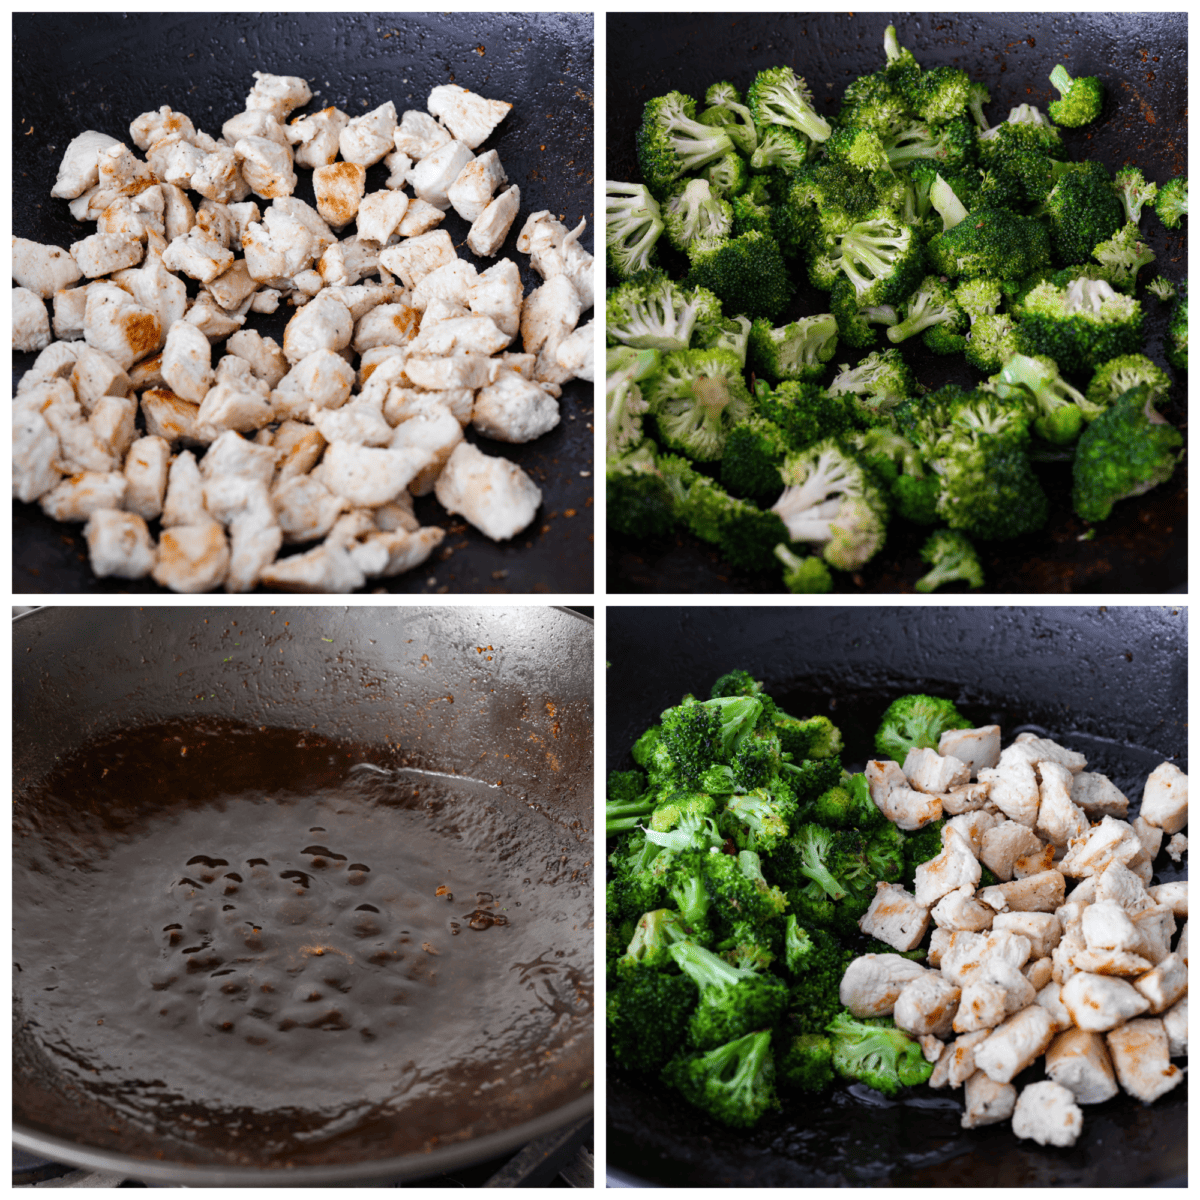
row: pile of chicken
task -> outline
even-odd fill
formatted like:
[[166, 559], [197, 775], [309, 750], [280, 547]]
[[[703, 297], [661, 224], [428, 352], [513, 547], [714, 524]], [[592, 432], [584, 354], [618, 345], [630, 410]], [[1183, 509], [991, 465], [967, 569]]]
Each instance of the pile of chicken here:
[[[1158, 766], [1147, 778], [1139, 816], [1128, 822], [1129, 801], [1106, 776], [1086, 771], [1085, 756], [1026, 732], [1001, 752], [1000, 726], [943, 733], [937, 749], [913, 749], [904, 762], [871, 761], [865, 769], [875, 803], [902, 830], [915, 830], [945, 815], [941, 853], [916, 868], [914, 893], [884, 882], [860, 923], [862, 930], [903, 952], [919, 946], [933, 921], [926, 966], [894, 954], [867, 954], [851, 962], [840, 987], [841, 1001], [858, 1017], [893, 1016], [896, 1025], [917, 1037], [934, 1069], [929, 1086], [965, 1088], [964, 1128], [1010, 1120], [1016, 1136], [1055, 1146], [1073, 1145], [1082, 1128], [1082, 1105], [1104, 1102], [1120, 1089], [1148, 1103], [1180, 1084], [1184, 1073], [1169, 1060], [1187, 1054], [1187, 882], [1150, 886], [1153, 860], [1162, 847], [1178, 862], [1186, 846], [1187, 777], [1169, 762]], [[1012, 1080], [1044, 1054], [1045, 1080], [1028, 1084], [1018, 1096]], [[982, 865], [1001, 882], [980, 889]], [[1184, 921], [1175, 947], [1176, 917]]]
[[[458, 256], [447, 232], [436, 228], [451, 207], [472, 225], [466, 243], [477, 257], [494, 257], [517, 217], [520, 189], [509, 185], [496, 151], [474, 153], [512, 107], [449, 84], [433, 88], [426, 111], [397, 113], [391, 101], [355, 119], [333, 107], [285, 121], [313, 97], [304, 79], [257, 73], [245, 107], [214, 139], [167, 106], [133, 120], [130, 138], [146, 159], [107, 134], [88, 130], [69, 143], [51, 194], [99, 229], [66, 249], [13, 238], [13, 349], [43, 351], [19, 385], [13, 416], [13, 491], [60, 521], [83, 522], [92, 567], [97, 576], [144, 577], [178, 592], [248, 592], [258, 584], [304, 592], [345, 592], [423, 563], [445, 534], [414, 519], [412, 497], [433, 492], [442, 505], [498, 541], [511, 538], [533, 521], [541, 491], [519, 466], [463, 440], [468, 423], [486, 438], [515, 443], [536, 439], [558, 425], [561, 384], [576, 377], [592, 380], [592, 324], [575, 327], [593, 301], [592, 256], [578, 244], [586, 223], [571, 231], [546, 211], [529, 215], [516, 244], [545, 282], [526, 298], [516, 263], [504, 258], [482, 271]], [[243, 326], [249, 312], [271, 313], [283, 302], [296, 306], [281, 345]], [[295, 197], [296, 166], [312, 168], [317, 208]], [[385, 189], [365, 195], [366, 168], [383, 160], [390, 172]], [[276, 560], [282, 545], [323, 540], [312, 550]], [[146, 521], [158, 518], [162, 531], [156, 545]], [[214, 371], [213, 346], [226, 346]]]

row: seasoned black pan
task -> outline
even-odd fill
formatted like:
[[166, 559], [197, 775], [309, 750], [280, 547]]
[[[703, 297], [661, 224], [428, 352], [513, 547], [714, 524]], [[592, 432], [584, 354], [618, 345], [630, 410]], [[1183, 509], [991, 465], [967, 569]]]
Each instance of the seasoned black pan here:
[[[40, 609], [14, 622], [15, 954], [14, 1143], [47, 1158], [166, 1185], [354, 1184], [419, 1177], [486, 1160], [591, 1112], [592, 1051], [592, 622], [568, 610], [445, 608]], [[354, 759], [390, 770], [437, 807], [439, 865], [458, 894], [444, 902], [409, 878], [400, 899], [346, 919], [393, 921], [401, 906], [419, 921], [419, 904], [449, 904], [428, 955], [402, 950], [437, 1004], [406, 1007], [403, 1022], [420, 1019], [431, 1057], [414, 1069], [411, 1025], [400, 1054], [393, 1036], [360, 1039], [357, 1029], [388, 1022], [386, 1010], [366, 965], [352, 966], [330, 1001], [355, 1025], [293, 1027], [255, 1028], [245, 1007], [226, 1034], [245, 1058], [214, 1071], [197, 1038], [220, 1055], [211, 1008], [188, 1001], [197, 979], [215, 1000], [228, 975], [261, 970], [236, 949], [216, 965], [191, 958], [174, 983], [138, 974], [123, 1001], [108, 1000], [105, 1012], [81, 1011], [94, 1002], [173, 926], [151, 917], [183, 882], [200, 889], [226, 827], [213, 818], [212, 781], [260, 770], [238, 753], [199, 762], [210, 734], [224, 722], [305, 731], [279, 773], [304, 759], [325, 771], [342, 742], [372, 748]], [[262, 914], [264, 972], [297, 962], [293, 942], [327, 939], [367, 958], [335, 930], [292, 935], [271, 923], [273, 895], [302, 906], [347, 894], [317, 880], [311, 899], [294, 900], [281, 880], [312, 882], [277, 865], [239, 866], [244, 881], [221, 896], [221, 930]], [[99, 937], [72, 965], [69, 924], [61, 942], [44, 935], [65, 904], [84, 922], [127, 903], [119, 893], [85, 905], [78, 898], [131, 847], [141, 858], [119, 877], [145, 902], [119, 942]], [[113, 789], [114, 780], [137, 780], [129, 748], [162, 722], [185, 723], [176, 767], [162, 775], [161, 758], [137, 760], [173, 782], [156, 801], [142, 785]], [[491, 889], [508, 922], [467, 926], [466, 882], [486, 859], [500, 886]], [[138, 1070], [158, 1016], [158, 998], [179, 1008], [178, 1048], [154, 1074]], [[305, 873], [338, 872], [336, 859], [358, 834], [341, 809], [315, 841]], [[81, 745], [110, 739], [87, 784], [73, 792], [38, 785], [50, 772], [70, 772]], [[264, 846], [287, 804], [274, 800], [259, 810], [229, 809], [245, 836]], [[94, 970], [95, 988], [57, 1013], [39, 984]], [[403, 816], [403, 790], [367, 772], [384, 805], [373, 810], [385, 833]], [[381, 835], [351, 857], [378, 874], [394, 870]], [[96, 1052], [72, 1066], [44, 1048], [90, 1044]], [[172, 839], [170, 854], [150, 856], [148, 833]], [[315, 1090], [308, 1049], [326, 1064], [325, 1082]], [[255, 899], [250, 871], [262, 869], [268, 889]], [[252, 1109], [240, 1099], [263, 1088], [270, 1100]], [[204, 799], [199, 830], [187, 804]], [[213, 955], [228, 947], [230, 934], [215, 934]], [[191, 862], [177, 882], [173, 854]], [[293, 981], [273, 990], [299, 1001]]]
[[[890, 699], [915, 690], [951, 697], [970, 720], [1001, 724], [1006, 740], [1030, 726], [1087, 755], [1090, 767], [1110, 775], [1137, 807], [1146, 774], [1166, 758], [1187, 769], [1187, 608], [858, 608], [611, 609], [608, 620], [608, 769], [629, 767], [628, 748], [638, 735], [685, 692], [705, 693], [718, 673], [741, 665], [761, 679], [787, 712], [827, 712], [847, 736], [846, 765], [858, 770], [870, 755], [877, 721]], [[645, 1085], [613, 1066], [610, 1058], [608, 1092], [608, 1162], [618, 1173], [667, 1186], [1103, 1186], [1178, 1183], [1186, 1173], [1187, 1089], [1180, 1087], [1147, 1108], [1123, 1093], [1102, 1105], [1084, 1107], [1084, 1132], [1074, 1149], [1056, 1150], [1016, 1140], [1008, 1123], [971, 1131], [960, 1129], [961, 1091], [918, 1089], [904, 1102], [890, 1102], [869, 1089], [839, 1085], [807, 1104], [789, 1105], [748, 1132], [713, 1123], [666, 1089]], [[1163, 853], [1155, 860], [1155, 883], [1187, 876]], [[1016, 1080], [1018, 1088], [1041, 1075], [1036, 1065]]]
[[[1141, 165], [1148, 179], [1164, 181], [1187, 170], [1187, 14], [1130, 11], [1126, 13], [868, 14], [614, 14], [608, 18], [608, 39], [623, 52], [609, 56], [606, 179], [639, 180], [633, 140], [645, 100], [675, 88], [702, 99], [708, 84], [727, 78], [744, 91], [760, 68], [787, 64], [810, 83], [821, 115], [836, 115], [844, 88], [851, 78], [879, 68], [884, 29], [890, 22], [923, 66], [954, 65], [986, 84], [993, 100], [984, 109], [993, 124], [1019, 103], [1045, 106], [1057, 96], [1047, 78], [1060, 60], [1073, 75], [1100, 74], [1109, 90], [1103, 114], [1097, 125], [1063, 133], [1072, 158], [1098, 157], [1111, 171], [1129, 161]], [[1086, 529], [1070, 508], [1070, 470], [1050, 463], [1037, 469], [1052, 502], [1049, 522], [1037, 535], [979, 546], [987, 591], [998, 593], [1161, 593], [1186, 590], [1186, 472], [1181, 467], [1170, 484], [1118, 506], [1089, 543], [1076, 540]], [[686, 534], [656, 543], [609, 536], [607, 574], [611, 592], [782, 592], [779, 572], [752, 574], [731, 569], [713, 549]], [[834, 576], [837, 591], [909, 592], [926, 569], [918, 555], [928, 532], [897, 521], [883, 550], [854, 577]], [[959, 356], [933, 356], [914, 337], [902, 345], [920, 383], [932, 389], [948, 382], [971, 383], [982, 377]], [[1147, 280], [1155, 269], [1176, 282], [1186, 277], [1186, 230], [1168, 233], [1153, 213], [1145, 213], [1142, 230], [1159, 261], [1142, 273]], [[1161, 348], [1169, 308], [1146, 295], [1146, 353], [1173, 375], [1176, 400], [1165, 413], [1176, 426], [1186, 422], [1186, 374], [1168, 366]], [[811, 288], [797, 269], [798, 290], [786, 320], [828, 311], [828, 295]], [[834, 362], [855, 362], [863, 352], [840, 347]]]
[[[526, 215], [547, 208], [573, 227], [587, 217], [584, 245], [592, 247], [593, 121], [592, 15], [588, 13], [216, 13], [195, 14], [19, 14], [14, 18], [13, 59], [22, 64], [23, 83], [13, 109], [13, 235], [65, 247], [96, 229], [72, 221], [65, 202], [49, 197], [62, 153], [72, 138], [89, 127], [128, 142], [131, 119], [166, 103], [217, 137], [223, 121], [243, 110], [254, 70], [303, 76], [314, 90], [311, 111], [333, 104], [354, 116], [393, 99], [398, 111], [423, 108], [431, 88], [450, 81], [515, 106], [488, 141], [521, 191], [521, 212], [498, 255], [518, 262], [527, 293], [542, 282], [514, 246]], [[494, 543], [465, 522], [450, 518], [431, 496], [416, 501], [422, 524], [441, 524], [449, 533], [425, 567], [370, 587], [393, 592], [541, 592], [592, 593], [592, 385], [576, 380], [564, 387], [561, 424], [547, 436], [525, 445], [480, 444], [519, 463], [543, 490], [544, 504], [529, 529], [509, 543]], [[152, 581], [94, 580], [80, 529], [49, 521], [35, 505], [14, 505], [14, 592], [162, 592]], [[249, 316], [246, 327], [281, 340], [287, 312]], [[451, 210], [443, 224], [463, 256], [468, 226]], [[301, 170], [297, 196], [313, 204], [311, 171]], [[387, 169], [380, 165], [368, 170], [367, 192], [383, 187]], [[14, 383], [34, 359], [14, 354]]]

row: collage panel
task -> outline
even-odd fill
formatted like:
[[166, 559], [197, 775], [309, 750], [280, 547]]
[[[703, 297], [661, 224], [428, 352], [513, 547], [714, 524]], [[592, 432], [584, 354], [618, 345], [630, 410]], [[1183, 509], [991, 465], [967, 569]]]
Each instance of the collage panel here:
[[594, 1068], [594, 635], [590, 608], [437, 606], [46, 608], [20, 610], [13, 623], [14, 1186], [591, 1187]]
[[608, 16], [607, 103], [607, 583], [610, 594], [759, 593], [1186, 594], [1186, 475], [1187, 297], [1187, 13], [620, 13]]
[[926, 607], [612, 607], [607, 612], [606, 1172], [609, 1187], [807, 1187], [1186, 1186], [1187, 1158], [1187, 739], [1187, 606]]

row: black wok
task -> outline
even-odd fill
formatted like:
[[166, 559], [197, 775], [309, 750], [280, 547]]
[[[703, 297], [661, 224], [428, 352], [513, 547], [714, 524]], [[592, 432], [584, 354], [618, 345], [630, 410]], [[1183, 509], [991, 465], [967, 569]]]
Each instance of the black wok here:
[[[740, 665], [761, 679], [786, 712], [827, 713], [846, 735], [845, 765], [857, 770], [874, 753], [871, 742], [880, 714], [892, 698], [916, 690], [949, 697], [976, 723], [1001, 723], [1006, 742], [1024, 727], [1038, 729], [1088, 756], [1089, 767], [1113, 777], [1137, 810], [1145, 775], [1167, 757], [1187, 769], [1187, 608], [859, 608], [610, 609], [608, 624], [608, 770], [629, 766], [628, 747], [659, 713], [689, 690], [704, 695], [718, 673]], [[1179, 1087], [1148, 1108], [1124, 1094], [1084, 1110], [1084, 1131], [1075, 1148], [1058, 1151], [1014, 1138], [1008, 1123], [971, 1131], [960, 1129], [961, 1092], [916, 1088], [905, 1102], [889, 1102], [867, 1088], [841, 1086], [764, 1119], [753, 1131], [732, 1130], [702, 1117], [673, 1094], [613, 1068], [610, 1056], [608, 1091], [608, 1161], [619, 1173], [666, 1186], [1135, 1186], [1176, 1182], [1186, 1175], [1187, 1089]], [[1155, 861], [1155, 883], [1187, 876], [1163, 853]], [[1036, 1064], [1016, 1080], [1018, 1087], [1041, 1076]]]
[[[590, 1113], [592, 1072], [592, 621], [562, 608], [197, 608], [40, 609], [15, 621], [14, 727], [16, 956], [14, 1144], [48, 1158], [165, 1185], [357, 1184], [422, 1176], [486, 1160]], [[29, 983], [51, 963], [62, 972], [68, 954], [52, 943], [34, 944], [20, 915], [30, 895], [57, 903], [43, 873], [64, 872], [64, 897], [78, 880], [66, 863], [86, 849], [99, 812], [141, 836], [127, 796], [102, 801], [104, 772], [61, 820], [33, 800], [39, 781], [88, 742], [180, 718], [202, 730], [220, 719], [298, 731], [376, 748], [364, 762], [483, 781], [438, 785], [467, 797], [455, 840], [479, 846], [471, 825], [491, 831], [503, 886], [526, 891], [507, 919], [478, 937], [519, 932], [541, 948], [517, 973], [499, 940], [487, 944], [493, 988], [521, 996], [516, 1025], [492, 1025], [483, 1008], [469, 1038], [486, 1030], [487, 1083], [473, 1092], [464, 1083], [476, 1068], [451, 1068], [417, 1111], [403, 1101], [312, 1137], [283, 1065], [259, 1060], [277, 1096], [258, 1114], [198, 1106], [184, 1119], [189, 1097], [168, 1092], [169, 1105], [133, 1113], [125, 1093], [102, 1091], [112, 1054], [95, 1084], [45, 1051], [58, 1035], [25, 1018], [39, 1010]], [[359, 1072], [330, 1073], [330, 1089], [366, 1101]], [[458, 995], [442, 993], [441, 1005], [463, 1015]], [[487, 1006], [488, 989], [477, 989], [469, 1003]], [[245, 1147], [273, 1145], [269, 1161]], [[454, 948], [434, 965], [453, 970]], [[447, 1042], [464, 1031], [446, 1025]], [[129, 945], [146, 934], [130, 928]]]
[[[128, 142], [130, 120], [166, 103], [217, 137], [223, 121], [243, 110], [254, 70], [303, 76], [315, 91], [311, 111], [333, 104], [355, 116], [391, 99], [399, 110], [424, 107], [431, 87], [450, 82], [514, 103], [512, 111], [487, 141], [521, 191], [521, 212], [499, 254], [517, 261], [527, 293], [542, 282], [514, 246], [526, 215], [547, 208], [574, 227], [584, 217], [590, 223], [582, 242], [592, 247], [593, 75], [590, 13], [214, 13], [196, 14], [20, 14], [14, 19], [13, 58], [22, 64], [23, 83], [14, 106], [13, 235], [66, 247], [96, 229], [72, 221], [65, 202], [49, 197], [63, 150], [77, 133], [93, 128]], [[431, 496], [416, 501], [422, 524], [441, 524], [449, 535], [426, 567], [378, 584], [390, 592], [593, 592], [592, 483], [591, 384], [575, 380], [563, 388], [561, 424], [548, 435], [525, 445], [479, 444], [520, 464], [543, 490], [544, 503], [528, 532], [509, 543], [494, 543], [465, 522], [450, 518]], [[93, 579], [79, 528], [50, 521], [36, 505], [14, 504], [14, 592], [162, 592], [153, 582]], [[288, 311], [268, 317], [250, 313], [246, 326], [280, 340]], [[443, 224], [464, 256], [482, 266], [463, 246], [468, 227], [452, 210]], [[313, 204], [311, 171], [300, 170], [297, 196]], [[381, 164], [367, 171], [367, 192], [382, 188], [387, 172]], [[14, 354], [14, 385], [36, 357]]]
[[[1187, 18], [1185, 13], [1129, 12], [1125, 13], [815, 14], [615, 14], [608, 18], [608, 41], [623, 51], [609, 56], [606, 179], [639, 180], [633, 140], [645, 100], [675, 88], [700, 98], [711, 83], [726, 78], [744, 90], [763, 67], [788, 64], [811, 85], [821, 115], [836, 115], [846, 83], [882, 62], [883, 30], [894, 22], [902, 44], [925, 66], [954, 65], [986, 84], [992, 98], [984, 110], [994, 124], [1020, 103], [1045, 107], [1056, 95], [1047, 78], [1060, 60], [1073, 75], [1100, 74], [1108, 89], [1103, 115], [1094, 126], [1063, 132], [1071, 158], [1099, 158], [1111, 171], [1131, 161], [1160, 183], [1187, 171]], [[1069, 466], [1049, 462], [1035, 468], [1051, 500], [1051, 519], [1037, 535], [979, 546], [987, 590], [998, 593], [1183, 592], [1186, 579], [1186, 471], [1149, 495], [1118, 505], [1090, 542], [1077, 541], [1086, 528], [1071, 508]], [[609, 536], [607, 574], [610, 592], [753, 593], [783, 591], [778, 572], [755, 574], [731, 569], [713, 549], [686, 534], [657, 543]], [[884, 550], [851, 578], [837, 576], [838, 591], [907, 592], [925, 571], [918, 554], [927, 533], [903, 521], [892, 524]], [[901, 346], [920, 383], [932, 389], [950, 381], [972, 385], [983, 377], [958, 356], [933, 356], [914, 337]], [[1143, 271], [1143, 283], [1156, 271], [1176, 282], [1186, 277], [1186, 231], [1167, 232], [1152, 212], [1141, 223], [1158, 262]], [[1175, 401], [1165, 413], [1176, 426], [1185, 423], [1187, 375], [1167, 365], [1161, 346], [1169, 308], [1146, 294], [1146, 350], [1175, 380]], [[828, 294], [811, 288], [797, 268], [798, 290], [786, 320], [828, 311]], [[864, 352], [840, 346], [833, 362], [857, 362]]]

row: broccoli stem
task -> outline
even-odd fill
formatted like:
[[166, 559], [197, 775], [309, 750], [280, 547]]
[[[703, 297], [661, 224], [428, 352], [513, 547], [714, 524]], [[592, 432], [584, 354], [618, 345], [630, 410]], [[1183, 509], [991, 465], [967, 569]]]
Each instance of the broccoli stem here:
[[943, 232], [953, 228], [963, 221], [968, 215], [968, 211], [939, 172], [930, 190], [930, 202], [943, 218]]

